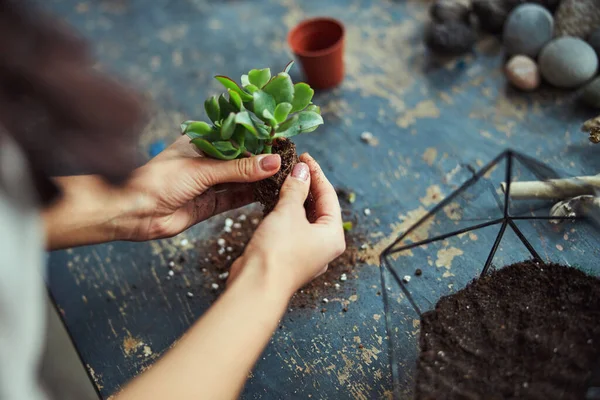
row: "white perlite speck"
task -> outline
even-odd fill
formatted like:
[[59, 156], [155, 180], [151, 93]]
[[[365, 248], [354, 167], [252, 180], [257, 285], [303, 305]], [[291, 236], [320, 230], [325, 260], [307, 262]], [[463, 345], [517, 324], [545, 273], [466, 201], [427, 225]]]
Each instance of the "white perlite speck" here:
[[347, 276], [346, 273], [343, 273], [340, 277], [340, 281], [345, 281], [347, 280]]
[[340, 284], [336, 283], [334, 284], [336, 285], [334, 285], [336, 289], [339, 289], [341, 287]]
[[242, 225], [240, 224], [242, 223], [237, 222], [233, 224], [233, 228], [236, 229], [240, 229]]
[[233, 250], [234, 249], [230, 246], [229, 245], [226, 249], [227, 252], [232, 252]]
[[225, 239], [221, 238], [220, 237], [217, 241], [217, 244], [222, 247], [224, 247], [226, 243]]
[[324, 303], [328, 303], [330, 301], [326, 298], [323, 298], [322, 302]]
[[362, 133], [361, 136], [360, 135], [362, 141], [368, 142], [372, 140], [373, 138], [373, 134], [370, 132], [366, 131]]
[[187, 294], [186, 294], [188, 298], [193, 298], [194, 296], [195, 295], [191, 292], [187, 292]]
[[368, 216], [371, 215], [371, 210], [369, 208], [365, 208], [364, 211], [364, 215]]
[[232, 228], [227, 226], [225, 226], [223, 230], [225, 231], [223, 232], [230, 233], [232, 232]]
[[258, 218], [255, 218], [251, 220], [252, 224], [257, 225], [258, 225], [260, 221], [259, 220]]
[[176, 264], [172, 261], [171, 260], [168, 264], [169, 269], [170, 268], [173, 268], [175, 265]]
[[172, 270], [171, 269], [168, 273], [168, 275], [172, 277], [173, 275], [174, 277], [174, 271]]
[[360, 247], [361, 250], [364, 250], [368, 249], [368, 245], [365, 243], [363, 243]]
[[410, 282], [411, 278], [411, 276], [410, 275], [406, 275], [403, 277], [403, 281], [406, 283]]
[[247, 218], [248, 217], [244, 214], [243, 214], [239, 216], [238, 219], [239, 220], [241, 221], [245, 221]]
[[217, 290], [219, 287], [219, 285], [215, 283], [213, 283], [212, 282], [211, 287], [213, 290]]
[[225, 249], [226, 248], [223, 247], [219, 248], [218, 253], [220, 255], [224, 254], [225, 253]]
[[218, 275], [219, 279], [224, 280], [228, 278], [229, 274], [229, 272], [226, 272], [222, 273]]
[[187, 246], [189, 243], [188, 239], [182, 239], [180, 243], [181, 246]]
[[225, 221], [225, 227], [232, 227], [234, 223], [234, 221], [230, 218], [226, 218]]

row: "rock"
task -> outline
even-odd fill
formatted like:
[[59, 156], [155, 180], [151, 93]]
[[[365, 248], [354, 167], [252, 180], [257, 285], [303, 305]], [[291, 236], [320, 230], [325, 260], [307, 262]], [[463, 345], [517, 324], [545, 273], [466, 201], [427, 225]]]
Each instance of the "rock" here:
[[563, 0], [559, 6], [555, 14], [555, 36], [573, 36], [585, 39], [593, 32], [600, 27], [600, 2], [597, 0]]
[[430, 15], [433, 20], [438, 23], [442, 23], [450, 21], [462, 22], [467, 24], [469, 23], [470, 11], [467, 5], [461, 3], [455, 0], [438, 0], [432, 4], [429, 10]]
[[586, 85], [583, 90], [581, 94], [581, 100], [587, 104], [588, 106], [596, 108], [600, 108], [600, 77], [593, 80]]
[[544, 45], [552, 39], [553, 31], [553, 18], [549, 11], [545, 8], [536, 4], [524, 4], [515, 8], [509, 15], [504, 25], [503, 32], [503, 42], [507, 53], [512, 55], [517, 54], [526, 55], [535, 58]]
[[472, 10], [479, 20], [480, 29], [492, 34], [501, 33], [506, 19], [510, 10], [502, 0], [473, 0], [472, 5]]
[[520, 55], [512, 57], [505, 66], [505, 73], [508, 80], [512, 85], [519, 89], [526, 91], [534, 90], [539, 87], [541, 81], [538, 67], [534, 60], [526, 56]]
[[581, 39], [567, 36], [555, 39], [548, 43], [541, 51], [538, 60], [538, 64], [542, 77], [554, 86], [562, 88], [575, 88], [581, 85], [594, 76], [598, 67], [598, 58], [592, 47]]
[[432, 51], [445, 55], [458, 55], [466, 53], [472, 50], [476, 40], [476, 32], [472, 27], [464, 23], [453, 21], [440, 24], [432, 24], [427, 30], [425, 38], [426, 44]]
[[598, 29], [592, 33], [588, 38], [588, 42], [596, 52], [599, 58], [600, 56], [600, 29]]

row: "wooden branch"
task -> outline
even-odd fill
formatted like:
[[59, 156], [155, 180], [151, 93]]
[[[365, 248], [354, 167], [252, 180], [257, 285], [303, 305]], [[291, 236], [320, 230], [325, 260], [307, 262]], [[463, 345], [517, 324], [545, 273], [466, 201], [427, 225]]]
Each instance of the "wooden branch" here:
[[[530, 181], [518, 182], [520, 181], [511, 182], [510, 189], [510, 197], [514, 199], [562, 199], [585, 195], [594, 195], [600, 191], [600, 174], [593, 176], [584, 176], [562, 179], [553, 179], [545, 181]], [[506, 192], [506, 182], [502, 182], [501, 188], [504, 193]]]
[[586, 132], [590, 134], [589, 140], [593, 143], [600, 143], [600, 116], [589, 120], [584, 123], [581, 129], [584, 132]]

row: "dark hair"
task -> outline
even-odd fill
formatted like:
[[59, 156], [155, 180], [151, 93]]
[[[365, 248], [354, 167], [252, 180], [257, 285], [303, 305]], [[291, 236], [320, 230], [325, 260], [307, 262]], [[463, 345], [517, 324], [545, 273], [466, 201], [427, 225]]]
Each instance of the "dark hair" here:
[[137, 136], [140, 131], [143, 113], [141, 98], [128, 89], [96, 70], [84, 41], [63, 23], [19, 0], [0, 0], [0, 120], [1, 128], [15, 139], [25, 153], [37, 178], [64, 173], [98, 173], [113, 181], [122, 180], [137, 164], [136, 152]]

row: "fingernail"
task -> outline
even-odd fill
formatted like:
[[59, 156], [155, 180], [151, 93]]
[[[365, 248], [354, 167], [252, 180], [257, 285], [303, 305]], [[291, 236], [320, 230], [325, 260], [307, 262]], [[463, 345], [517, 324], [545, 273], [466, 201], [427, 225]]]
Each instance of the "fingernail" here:
[[292, 173], [292, 177], [296, 178], [302, 181], [306, 181], [308, 179], [309, 175], [309, 170], [308, 166], [304, 163], [300, 162], [294, 166]]
[[280, 165], [280, 156], [277, 154], [272, 154], [264, 156], [258, 161], [260, 166], [263, 171], [272, 171], [278, 169]]

